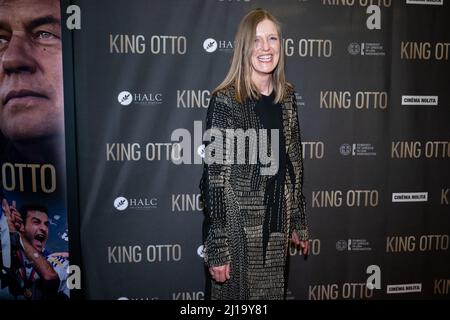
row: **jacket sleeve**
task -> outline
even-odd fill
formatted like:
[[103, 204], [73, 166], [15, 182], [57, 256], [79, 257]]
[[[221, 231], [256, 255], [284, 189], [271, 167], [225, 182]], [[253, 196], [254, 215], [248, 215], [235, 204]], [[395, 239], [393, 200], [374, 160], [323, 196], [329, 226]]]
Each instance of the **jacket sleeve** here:
[[231, 165], [226, 163], [224, 158], [227, 150], [227, 144], [225, 130], [232, 127], [231, 120], [232, 122], [230, 100], [222, 93], [214, 93], [210, 100], [207, 114], [204, 140], [205, 150], [203, 172], [200, 184], [201, 197], [203, 201], [205, 215], [204, 232], [204, 256], [205, 264], [210, 267], [223, 265], [231, 261], [227, 231], [227, 199], [230, 193], [230, 185], [229, 181]]
[[306, 205], [305, 198], [302, 191], [303, 183], [303, 160], [301, 138], [299, 124], [299, 120], [296, 100], [295, 93], [292, 93], [292, 117], [291, 140], [289, 151], [289, 157], [293, 168], [294, 178], [294, 211], [291, 218], [290, 229], [290, 234], [295, 229], [301, 241], [302, 240], [309, 240], [309, 233], [306, 216]]

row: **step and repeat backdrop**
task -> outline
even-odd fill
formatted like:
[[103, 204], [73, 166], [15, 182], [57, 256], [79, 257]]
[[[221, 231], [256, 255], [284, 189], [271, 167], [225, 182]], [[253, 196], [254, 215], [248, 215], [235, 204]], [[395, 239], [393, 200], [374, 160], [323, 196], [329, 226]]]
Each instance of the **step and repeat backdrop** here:
[[[279, 0], [161, 0], [62, 1], [63, 46], [67, 145], [68, 150], [69, 198], [70, 243], [81, 266], [83, 298], [92, 299], [143, 299], [204, 300], [207, 282], [202, 257], [202, 225], [204, 217], [199, 197], [199, 184], [202, 168], [201, 158], [198, 153], [211, 91], [224, 79], [232, 55], [234, 35], [240, 19], [251, 9], [261, 7], [268, 9], [282, 22], [288, 79], [296, 88], [305, 164], [304, 192], [311, 235], [309, 256], [305, 257], [294, 247], [290, 249], [288, 299], [450, 299], [450, 105], [449, 82], [450, 29], [448, 25], [449, 3], [444, 0]], [[191, 147], [180, 154], [179, 142], [188, 143]]]

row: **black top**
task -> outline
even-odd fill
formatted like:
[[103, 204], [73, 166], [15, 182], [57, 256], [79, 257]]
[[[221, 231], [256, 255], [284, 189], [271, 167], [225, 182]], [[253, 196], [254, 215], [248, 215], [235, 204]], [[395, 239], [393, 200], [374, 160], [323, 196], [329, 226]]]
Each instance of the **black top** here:
[[[261, 124], [264, 129], [278, 129], [279, 135], [279, 169], [276, 176], [283, 172], [286, 166], [286, 151], [283, 130], [282, 108], [280, 103], [275, 104], [274, 101], [275, 95], [273, 91], [270, 96], [261, 95], [261, 99], [256, 103], [255, 110]], [[268, 138], [271, 139], [270, 130], [268, 133]]]
[[282, 130], [282, 111], [280, 103], [275, 104], [274, 102], [275, 94], [272, 90], [272, 92], [269, 96], [261, 95], [261, 99], [257, 101], [255, 110], [258, 116], [261, 123], [265, 129], [277, 129]]
[[[265, 196], [266, 215], [263, 230], [263, 241], [264, 259], [266, 251], [269, 237], [272, 232], [278, 232], [282, 230], [282, 226], [281, 224], [283, 220], [282, 213], [282, 200], [284, 192], [284, 179], [286, 164], [286, 150], [283, 129], [282, 108], [280, 103], [274, 103], [275, 95], [273, 91], [270, 96], [261, 95], [261, 99], [256, 104], [255, 111], [263, 128], [269, 130], [267, 134], [270, 140], [270, 129], [278, 129], [279, 135], [279, 160], [278, 158], [279, 165], [277, 173], [269, 178], [267, 181]], [[269, 145], [273, 144], [271, 141]]]

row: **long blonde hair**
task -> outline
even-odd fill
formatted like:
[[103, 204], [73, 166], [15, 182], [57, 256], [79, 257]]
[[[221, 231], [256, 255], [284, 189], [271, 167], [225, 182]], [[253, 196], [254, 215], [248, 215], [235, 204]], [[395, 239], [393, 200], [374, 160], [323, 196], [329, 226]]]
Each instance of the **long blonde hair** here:
[[285, 64], [284, 51], [282, 44], [282, 40], [281, 25], [275, 17], [266, 10], [259, 8], [251, 11], [244, 16], [239, 25], [236, 33], [234, 45], [235, 46], [231, 63], [229, 70], [225, 78], [222, 82], [214, 91], [215, 92], [226, 88], [233, 85], [235, 86], [236, 100], [242, 103], [249, 97], [255, 100], [259, 99], [261, 95], [251, 80], [251, 58], [256, 32], [256, 28], [259, 23], [267, 18], [275, 24], [279, 38], [280, 44], [280, 54], [279, 61], [272, 74], [272, 80], [275, 93], [275, 103], [281, 102], [286, 95], [285, 86], [292, 87], [285, 79], [285, 72], [284, 68]]

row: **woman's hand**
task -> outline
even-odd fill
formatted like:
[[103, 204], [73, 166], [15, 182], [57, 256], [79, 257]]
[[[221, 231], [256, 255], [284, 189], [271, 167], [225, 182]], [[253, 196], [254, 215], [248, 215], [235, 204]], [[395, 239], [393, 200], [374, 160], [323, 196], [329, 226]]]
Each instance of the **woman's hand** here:
[[216, 282], [221, 283], [225, 282], [226, 280], [230, 279], [230, 267], [229, 263], [226, 264], [221, 266], [211, 267], [210, 266], [209, 271], [212, 277]]
[[291, 240], [296, 246], [300, 246], [300, 247], [302, 251], [303, 255], [307, 255], [308, 253], [309, 241], [307, 240], [300, 240], [296, 231], [294, 230], [292, 233]]

